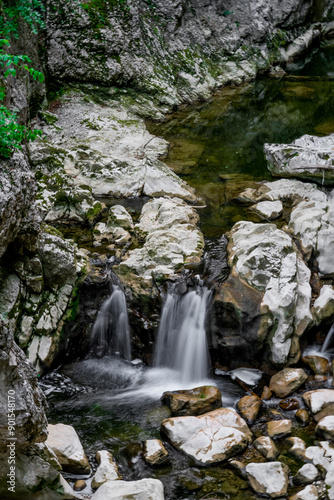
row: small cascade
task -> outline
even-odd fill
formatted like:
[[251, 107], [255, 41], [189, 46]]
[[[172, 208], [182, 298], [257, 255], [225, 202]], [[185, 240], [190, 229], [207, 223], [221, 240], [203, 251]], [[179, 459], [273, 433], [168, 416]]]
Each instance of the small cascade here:
[[205, 288], [199, 288], [196, 290], [187, 292], [185, 295], [181, 296], [174, 293], [169, 293], [163, 307], [158, 334], [153, 363], [155, 367], [167, 367], [179, 371], [181, 375], [182, 382], [187, 383], [194, 383], [199, 382], [207, 378], [209, 369], [209, 358], [207, 341], [205, 328], [207, 308], [211, 292]]
[[129, 325], [127, 308], [125, 295], [122, 289], [116, 285], [112, 285], [112, 292], [109, 298], [104, 301], [94, 324], [92, 334], [92, 351], [95, 356], [100, 358], [109, 354], [116, 354], [122, 358], [127, 360], [131, 359], [130, 329]]
[[322, 353], [326, 353], [328, 350], [328, 348], [332, 341], [334, 333], [334, 322], [329, 330], [325, 340], [323, 344], [320, 352]]

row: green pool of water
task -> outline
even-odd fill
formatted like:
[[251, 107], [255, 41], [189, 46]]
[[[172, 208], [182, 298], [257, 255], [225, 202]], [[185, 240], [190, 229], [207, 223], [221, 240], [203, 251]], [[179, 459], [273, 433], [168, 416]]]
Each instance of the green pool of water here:
[[147, 122], [149, 132], [163, 137], [171, 144], [166, 163], [195, 189], [199, 197], [203, 199], [207, 207], [199, 210], [201, 217], [201, 229], [206, 237], [217, 237], [229, 230], [235, 222], [244, 219], [257, 221], [256, 216], [237, 200], [238, 195], [247, 187], [253, 186], [255, 181], [274, 180], [268, 172], [263, 150], [264, 143], [288, 143], [304, 134], [325, 135], [334, 132], [334, 81], [325, 77], [289, 75], [280, 79], [261, 79], [255, 82], [238, 87], [226, 87], [217, 92], [210, 102], [190, 106], [169, 116], [164, 123]]

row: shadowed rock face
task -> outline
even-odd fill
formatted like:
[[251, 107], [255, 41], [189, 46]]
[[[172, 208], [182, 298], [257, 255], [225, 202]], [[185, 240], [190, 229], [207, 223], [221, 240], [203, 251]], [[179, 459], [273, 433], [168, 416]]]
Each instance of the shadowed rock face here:
[[[169, 105], [209, 96], [213, 88], [229, 81], [252, 77], [257, 71], [256, 66], [266, 66], [268, 58], [267, 39], [271, 37], [276, 28], [287, 30], [301, 26], [307, 20], [325, 18], [327, 11], [326, 3], [315, 11], [315, 4], [312, 0], [256, 1], [231, 0], [227, 3], [220, 0], [159, 0], [151, 2], [128, 0], [124, 2], [86, 2], [84, 10], [76, 1], [48, 0], [47, 8], [48, 68], [53, 78], [106, 85], [122, 85], [153, 93]], [[231, 62], [230, 56], [239, 50]]]

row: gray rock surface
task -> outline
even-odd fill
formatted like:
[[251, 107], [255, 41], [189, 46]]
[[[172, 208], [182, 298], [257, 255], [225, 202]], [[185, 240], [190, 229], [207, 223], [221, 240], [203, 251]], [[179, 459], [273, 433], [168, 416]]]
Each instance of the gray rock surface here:
[[327, 1], [318, 9], [315, 17], [312, 11], [313, 4], [312, 0], [275, 0], [271, 2], [232, 0], [226, 5], [217, 0], [206, 2], [170, 0], [158, 0], [151, 4], [140, 3], [130, 0], [125, 4], [112, 4], [102, 12], [94, 3], [83, 10], [75, 1], [49, 0], [47, 6], [48, 69], [52, 77], [60, 80], [64, 78], [85, 83], [97, 83], [106, 87], [114, 85], [132, 86], [143, 91], [152, 93], [159, 99], [169, 105], [201, 98], [207, 98], [215, 87], [232, 80], [238, 82], [255, 75], [258, 67], [269, 66], [269, 52], [266, 39], [272, 47], [272, 57], [283, 58], [275, 45], [278, 30], [284, 30], [284, 40], [286, 44], [296, 38], [296, 32], [290, 31], [296, 26], [300, 27], [306, 19], [320, 20], [326, 12]]

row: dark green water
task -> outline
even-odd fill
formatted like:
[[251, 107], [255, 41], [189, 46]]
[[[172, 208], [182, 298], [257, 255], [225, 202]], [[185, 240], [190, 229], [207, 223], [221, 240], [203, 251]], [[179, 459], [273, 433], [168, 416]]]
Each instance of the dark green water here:
[[[334, 132], [334, 82], [324, 74], [323, 59], [328, 62], [327, 73], [334, 72], [334, 47], [329, 47], [321, 52], [316, 52], [314, 59], [306, 64], [305, 69], [298, 69], [297, 75], [289, 75], [281, 79], [264, 79], [239, 87], [230, 87], [220, 90], [211, 102], [195, 105], [179, 111], [169, 117], [165, 123], [147, 123], [150, 132], [163, 137], [170, 142], [171, 146], [166, 163], [194, 188], [207, 205], [206, 209], [199, 210], [201, 217], [201, 228], [206, 237], [219, 236], [230, 229], [235, 222], [245, 218], [256, 221], [255, 216], [235, 200], [242, 190], [253, 185], [254, 181], [274, 180], [268, 172], [262, 146], [266, 143], [288, 143], [304, 134], [325, 135]], [[315, 76], [318, 71], [320, 77]]]

